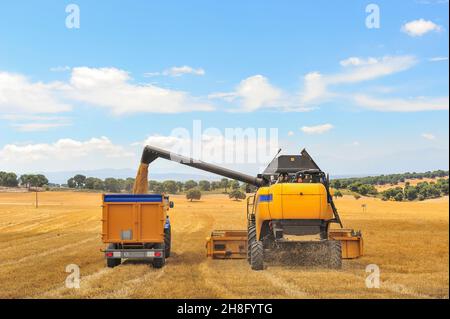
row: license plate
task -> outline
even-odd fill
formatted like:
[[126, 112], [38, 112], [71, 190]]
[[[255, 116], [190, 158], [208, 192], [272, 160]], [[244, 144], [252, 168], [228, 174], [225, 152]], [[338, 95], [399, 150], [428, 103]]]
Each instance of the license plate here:
[[146, 257], [146, 256], [145, 252], [122, 252], [122, 258], [142, 258]]

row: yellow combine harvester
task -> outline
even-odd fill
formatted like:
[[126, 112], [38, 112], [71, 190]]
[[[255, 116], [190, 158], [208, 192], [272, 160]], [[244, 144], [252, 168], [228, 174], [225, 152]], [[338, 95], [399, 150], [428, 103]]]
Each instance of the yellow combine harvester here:
[[[343, 258], [353, 258], [362, 254], [362, 243], [361, 236], [352, 231], [338, 230], [330, 230], [330, 223], [337, 223], [343, 228], [338, 212], [334, 204], [332, 194], [329, 187], [329, 177], [325, 175], [305, 150], [299, 155], [282, 155], [275, 158], [262, 173], [255, 177], [218, 166], [182, 156], [151, 146], [146, 146], [142, 156], [141, 163], [148, 164], [158, 158], [162, 158], [200, 169], [259, 187], [256, 194], [247, 199], [247, 218], [248, 222], [246, 250], [248, 260], [253, 270], [263, 270], [265, 257], [270, 256], [274, 252], [313, 251], [314, 259], [320, 261], [322, 265], [336, 269], [341, 268]], [[210, 239], [209, 255], [216, 258], [222, 254], [222, 258], [242, 256], [242, 250], [236, 249], [236, 245], [227, 251], [226, 246], [233, 241], [233, 237], [242, 243], [241, 233], [234, 237], [232, 233], [213, 233]], [[213, 244], [219, 240], [223, 242], [217, 246]]]

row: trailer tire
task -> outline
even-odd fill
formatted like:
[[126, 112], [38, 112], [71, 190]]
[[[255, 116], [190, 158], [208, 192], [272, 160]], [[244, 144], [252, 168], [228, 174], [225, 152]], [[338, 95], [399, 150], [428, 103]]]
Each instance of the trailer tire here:
[[248, 232], [247, 251], [247, 260], [250, 265], [251, 263], [251, 245], [255, 240], [256, 242], [256, 227], [254, 224], [250, 224], [248, 227]]
[[159, 244], [157, 244], [155, 248], [164, 250], [163, 251], [162, 256], [157, 258], [155, 258], [152, 260], [152, 264], [153, 268], [157, 268], [158, 269], [164, 267], [165, 263], [165, 244], [163, 243]]
[[165, 252], [165, 258], [166, 258], [170, 257], [171, 251], [171, 228], [169, 225], [169, 227], [164, 229], [164, 234]]
[[[121, 264], [121, 259], [119, 258], [106, 258], [106, 264], [108, 268], [113, 268]], [[116, 249], [116, 245], [114, 244], [109, 244], [107, 248], [108, 249]]]
[[254, 270], [263, 270], [264, 266], [264, 249], [262, 241], [257, 241], [255, 240], [251, 245], [251, 268]]
[[328, 241], [328, 255], [329, 253], [328, 260], [328, 267], [332, 269], [341, 269], [342, 267], [342, 251], [341, 242], [337, 240], [332, 240]]

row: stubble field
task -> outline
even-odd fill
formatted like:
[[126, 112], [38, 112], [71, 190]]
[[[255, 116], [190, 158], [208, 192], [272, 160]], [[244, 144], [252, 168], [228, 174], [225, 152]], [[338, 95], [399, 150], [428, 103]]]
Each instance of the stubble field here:
[[[163, 270], [154, 269], [146, 263], [127, 262], [113, 269], [107, 269], [100, 249], [105, 247], [100, 240], [101, 224], [101, 194], [72, 192], [39, 192], [40, 208], [34, 208], [34, 193], [0, 193], [0, 298], [449, 298], [449, 197], [421, 202], [386, 202], [370, 198], [355, 199], [349, 196], [336, 200], [336, 204], [346, 227], [362, 230], [365, 242], [365, 256], [356, 260], [345, 260], [341, 271], [292, 265], [269, 265], [266, 270], [258, 272], [252, 271], [245, 260], [210, 260], [205, 257], [205, 238], [214, 229], [246, 229], [245, 201], [240, 202], [232, 201], [224, 195], [207, 195], [198, 202], [189, 202], [182, 196], [171, 196], [176, 206], [170, 211], [173, 239], [172, 254]], [[81, 287], [77, 289], [65, 288], [66, 268], [70, 263], [79, 265], [81, 272]], [[367, 264], [377, 264], [381, 272], [381, 288], [369, 289], [365, 284]], [[361, 204], [366, 204], [367, 212], [362, 211]]]

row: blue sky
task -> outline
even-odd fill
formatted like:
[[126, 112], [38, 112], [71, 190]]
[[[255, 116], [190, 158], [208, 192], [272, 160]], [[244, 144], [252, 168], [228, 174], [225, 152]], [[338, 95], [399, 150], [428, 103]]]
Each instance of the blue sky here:
[[[223, 132], [227, 128], [278, 128], [278, 143], [287, 154], [306, 146], [324, 169], [339, 174], [381, 173], [448, 168], [448, 29], [448, 0], [405, 0], [401, 1], [374, 1], [380, 11], [380, 28], [367, 28], [366, 23], [368, 1], [134, 1], [79, 1], [67, 2], [45, 1], [32, 5], [27, 1], [2, 1], [0, 12], [0, 169], [20, 172], [135, 167], [143, 144], [149, 142], [168, 147], [174, 142], [173, 130], [182, 127], [191, 132], [194, 120], [201, 120], [203, 128], [213, 127]], [[75, 3], [80, 8], [80, 28], [66, 28], [66, 6]], [[254, 173], [264, 165], [264, 160], [249, 166], [239, 163], [224, 163]], [[161, 170], [185, 171], [173, 165], [159, 163]]]

